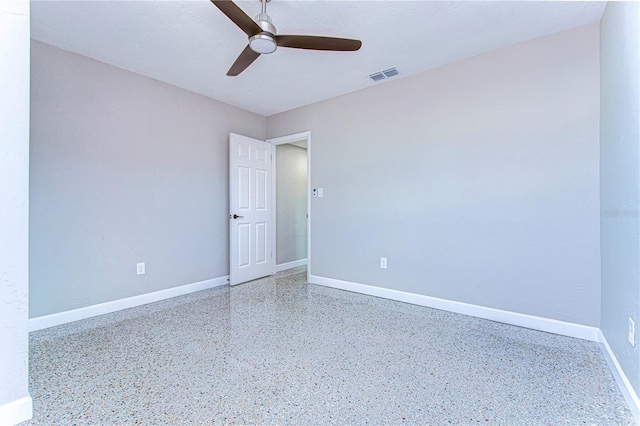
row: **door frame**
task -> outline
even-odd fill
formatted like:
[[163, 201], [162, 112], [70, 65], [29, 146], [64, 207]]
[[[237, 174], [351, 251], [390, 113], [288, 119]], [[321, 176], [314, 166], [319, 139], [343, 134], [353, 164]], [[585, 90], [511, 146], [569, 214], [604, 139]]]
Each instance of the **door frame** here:
[[276, 214], [277, 210], [276, 201], [276, 146], [298, 141], [306, 140], [307, 150], [307, 282], [309, 278], [311, 269], [311, 211], [311, 131], [305, 131], [298, 133], [267, 139], [266, 141], [274, 146], [272, 160], [272, 188], [271, 195], [273, 222], [272, 232], [273, 250], [274, 254], [272, 258], [272, 270], [275, 275], [276, 269], [277, 247], [276, 239], [277, 225]]

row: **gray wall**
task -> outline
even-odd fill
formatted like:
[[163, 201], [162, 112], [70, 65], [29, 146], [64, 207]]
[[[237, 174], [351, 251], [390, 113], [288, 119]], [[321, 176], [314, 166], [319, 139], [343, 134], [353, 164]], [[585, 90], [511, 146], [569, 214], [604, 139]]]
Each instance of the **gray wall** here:
[[[324, 188], [324, 198], [312, 198], [312, 239], [310, 272], [314, 275], [377, 286], [593, 326], [599, 326], [600, 310], [598, 151], [599, 129], [599, 27], [595, 24], [470, 58], [442, 68], [269, 117], [268, 136], [273, 137], [311, 130], [313, 138], [311, 186]], [[388, 257], [388, 270], [379, 269], [380, 256]]]
[[28, 390], [28, 326], [29, 288], [28, 265], [29, 147], [29, 41], [30, 33], [29, 2], [0, 2], [0, 91], [0, 423], [14, 424], [29, 419], [31, 412], [31, 402]]
[[[228, 275], [228, 133], [233, 132], [260, 139], [265, 139], [266, 118], [151, 79], [34, 41], [32, 45], [30, 258], [31, 288], [30, 316], [35, 317]], [[146, 275], [136, 276], [136, 262], [146, 262]]]
[[639, 103], [640, 99], [639, 78], [640, 73], [639, 58], [639, 30], [640, 10], [637, 2], [609, 2], [601, 23], [601, 129], [600, 166], [602, 289], [602, 308], [601, 329], [636, 392], [640, 394], [640, 350], [637, 344], [635, 350], [627, 341], [628, 317], [636, 320], [636, 327], [640, 326], [640, 283], [639, 266], [640, 252], [638, 202], [640, 191], [639, 147], [640, 139]]
[[305, 259], [307, 255], [307, 222], [306, 218], [307, 210], [307, 150], [293, 145], [285, 144], [276, 146], [276, 263], [280, 264]]

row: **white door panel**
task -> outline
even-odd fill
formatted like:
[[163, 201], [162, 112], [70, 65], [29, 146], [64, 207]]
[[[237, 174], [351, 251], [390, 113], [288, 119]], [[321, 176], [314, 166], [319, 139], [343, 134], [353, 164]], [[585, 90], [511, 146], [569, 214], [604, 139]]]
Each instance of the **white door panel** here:
[[236, 134], [230, 134], [230, 213], [230, 284], [234, 285], [272, 274], [272, 265], [271, 258], [273, 250], [272, 232], [273, 222], [270, 203], [272, 186], [271, 155], [271, 144]]

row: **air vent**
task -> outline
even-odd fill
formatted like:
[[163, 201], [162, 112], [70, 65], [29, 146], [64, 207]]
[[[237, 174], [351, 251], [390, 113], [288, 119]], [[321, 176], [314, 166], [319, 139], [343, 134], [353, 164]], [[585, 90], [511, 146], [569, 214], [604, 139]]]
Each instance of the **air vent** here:
[[399, 74], [398, 70], [395, 68], [391, 68], [381, 72], [388, 78], [395, 76]]
[[399, 74], [399, 71], [394, 67], [381, 71], [372, 73], [369, 76], [370, 79], [376, 82], [395, 76]]

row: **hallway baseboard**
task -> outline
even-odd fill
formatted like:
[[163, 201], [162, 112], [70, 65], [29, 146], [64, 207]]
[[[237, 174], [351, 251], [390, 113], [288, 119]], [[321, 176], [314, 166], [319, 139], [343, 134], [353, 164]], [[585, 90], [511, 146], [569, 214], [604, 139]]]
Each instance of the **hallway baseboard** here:
[[299, 260], [276, 265], [276, 272], [279, 272], [285, 270], [307, 265], [307, 258]]

